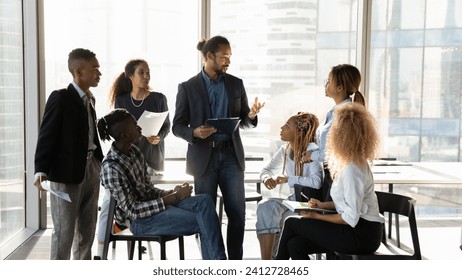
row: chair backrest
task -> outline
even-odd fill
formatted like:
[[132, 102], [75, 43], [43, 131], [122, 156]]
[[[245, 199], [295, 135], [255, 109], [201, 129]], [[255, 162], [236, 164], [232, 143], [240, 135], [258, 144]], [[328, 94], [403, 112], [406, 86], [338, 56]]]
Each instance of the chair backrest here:
[[108, 207], [108, 211], [107, 220], [105, 234], [105, 240], [111, 240], [111, 236], [113, 233], [113, 220], [115, 212], [116, 206], [116, 202], [114, 198], [111, 193]]
[[[385, 213], [398, 214], [404, 216], [408, 218], [409, 225], [413, 247], [415, 259], [421, 259], [421, 253], [416, 220], [414, 207], [415, 201], [413, 198], [395, 193], [376, 191], [379, 206], [379, 210], [382, 215]], [[383, 237], [386, 238], [386, 236]]]

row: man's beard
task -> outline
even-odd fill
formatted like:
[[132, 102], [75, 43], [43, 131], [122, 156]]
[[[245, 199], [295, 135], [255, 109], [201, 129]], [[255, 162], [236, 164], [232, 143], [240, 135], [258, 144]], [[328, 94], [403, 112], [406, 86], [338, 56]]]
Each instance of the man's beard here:
[[226, 75], [226, 70], [223, 71], [222, 68], [220, 69], [215, 69], [215, 74], [216, 72], [217, 76], [221, 76], [219, 75], [224, 76]]

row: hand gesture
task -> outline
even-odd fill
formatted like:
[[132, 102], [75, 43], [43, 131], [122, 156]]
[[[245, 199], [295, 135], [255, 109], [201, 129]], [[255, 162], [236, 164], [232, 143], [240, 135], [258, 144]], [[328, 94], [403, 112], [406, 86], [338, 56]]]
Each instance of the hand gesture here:
[[264, 183], [265, 187], [269, 190], [273, 189], [277, 186], [277, 182], [273, 178], [269, 178], [264, 181]]
[[147, 137], [148, 142], [154, 145], [157, 145], [160, 141], [160, 136], [154, 135], [152, 136]]
[[308, 202], [308, 206], [310, 207], [317, 208], [321, 208], [320, 206], [321, 202], [320, 200], [313, 198], [311, 198]]
[[248, 116], [251, 120], [254, 120], [257, 115], [262, 108], [264, 107], [265, 103], [265, 102], [262, 103], [258, 102], [258, 97], [255, 97], [255, 100], [251, 108], [250, 109]]
[[174, 189], [175, 193], [176, 191], [176, 196], [180, 201], [185, 199], [191, 196], [193, 189], [194, 188], [187, 183], [183, 183], [182, 185], [177, 185]]
[[279, 184], [287, 183], [288, 181], [288, 177], [286, 176], [280, 175], [282, 176], [278, 176], [276, 179], [276, 183]]
[[41, 182], [48, 180], [46, 176], [40, 176], [39, 179], [38, 177], [34, 183], [35, 187], [39, 190], [43, 191], [47, 191], [41, 186]]
[[204, 125], [202, 125], [194, 129], [193, 134], [194, 137], [202, 139], [205, 139], [217, 131], [215, 127]]
[[311, 162], [311, 157], [312, 151], [305, 151], [302, 153], [301, 162], [302, 163], [307, 163]]

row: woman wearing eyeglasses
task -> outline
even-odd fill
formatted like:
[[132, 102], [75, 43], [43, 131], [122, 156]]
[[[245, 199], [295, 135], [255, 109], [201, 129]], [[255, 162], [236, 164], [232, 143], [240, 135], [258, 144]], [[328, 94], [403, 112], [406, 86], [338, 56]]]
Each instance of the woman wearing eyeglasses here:
[[361, 104], [365, 107], [365, 98], [359, 90], [361, 79], [360, 71], [354, 66], [349, 64], [342, 64], [332, 67], [327, 79], [324, 84], [325, 90], [325, 96], [332, 98], [336, 104], [327, 114], [325, 120], [319, 127], [316, 133], [316, 138], [319, 149], [314, 151], [306, 151], [301, 159], [304, 163], [313, 161], [325, 163], [324, 174], [323, 191], [325, 200], [331, 200], [329, 192], [332, 181], [329, 170], [326, 168], [325, 159], [327, 136], [332, 125], [336, 109], [342, 105], [353, 102]]

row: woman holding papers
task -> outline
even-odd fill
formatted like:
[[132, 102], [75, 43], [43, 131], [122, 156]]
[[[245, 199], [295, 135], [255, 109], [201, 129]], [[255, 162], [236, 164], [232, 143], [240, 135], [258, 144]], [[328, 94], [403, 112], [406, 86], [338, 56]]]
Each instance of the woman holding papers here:
[[[318, 126], [319, 122], [316, 116], [310, 113], [299, 112], [295, 115], [291, 116], [281, 128], [280, 136], [282, 141], [286, 142], [277, 152], [266, 167], [261, 171], [260, 176], [267, 189], [271, 190], [283, 184], [288, 184], [290, 188], [290, 193], [289, 200], [295, 200], [294, 189], [295, 184], [314, 189], [320, 189], [322, 180], [322, 164], [318, 162], [304, 163], [301, 162], [302, 153], [307, 150], [315, 150], [318, 148], [315, 143], [315, 133]], [[285, 218], [295, 214], [282, 204], [283, 198], [271, 198], [262, 200], [257, 207], [257, 217], [256, 228], [258, 239], [260, 243], [261, 258], [265, 260], [271, 259], [274, 253], [273, 248], [275, 243], [277, 246], [278, 236]]]
[[337, 108], [326, 146], [327, 150], [328, 165], [334, 178], [330, 194], [331, 194], [333, 201], [323, 202], [311, 198], [308, 205], [312, 207], [337, 210], [337, 214], [325, 214], [302, 211], [300, 217], [290, 217], [285, 220], [276, 259], [309, 259], [309, 254], [332, 252], [337, 252], [355, 254], [364, 254], [373, 253], [380, 245], [384, 220], [379, 211], [377, 199], [374, 189], [374, 182], [373, 175], [368, 162], [374, 159], [376, 150], [379, 144], [379, 138], [373, 117], [364, 106], [354, 103], [350, 103]]
[[[155, 112], [168, 112], [167, 98], [162, 93], [151, 91], [149, 86], [150, 78], [150, 70], [147, 62], [142, 59], [133, 59], [128, 62], [125, 67], [125, 71], [117, 77], [112, 86], [109, 96], [109, 100], [111, 107], [118, 108], [123, 108], [130, 112], [135, 117], [138, 122], [144, 111]], [[168, 114], [165, 120], [157, 135], [143, 135], [137, 144], [144, 156], [149, 167], [150, 173], [154, 170], [164, 170], [164, 163], [165, 153], [164, 140], [170, 131], [170, 122]]]

